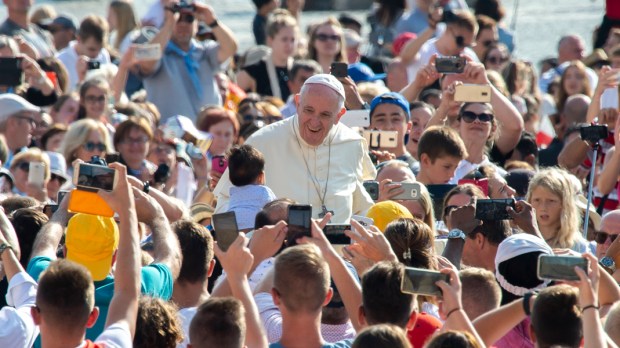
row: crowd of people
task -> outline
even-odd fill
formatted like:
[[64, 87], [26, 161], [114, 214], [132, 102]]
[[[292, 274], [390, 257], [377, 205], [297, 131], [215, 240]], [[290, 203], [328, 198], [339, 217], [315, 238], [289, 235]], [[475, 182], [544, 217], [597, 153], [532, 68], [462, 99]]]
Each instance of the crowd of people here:
[[[0, 327], [0, 347], [309, 347], [342, 348], [615, 347], [620, 345], [620, 155], [619, 83], [620, 79], [620, 2], [608, 0], [590, 50], [580, 35], [565, 33], [542, 62], [530, 62], [516, 55], [514, 34], [503, 21], [505, 11], [500, 0], [375, 0], [364, 22], [346, 13], [326, 13], [325, 18], [302, 29], [304, 0], [253, 0], [257, 13], [247, 28], [230, 28], [212, 7], [200, 1], [155, 0], [140, 20], [131, 0], [111, 0], [106, 13], [86, 15], [79, 23], [72, 13], [59, 13], [49, 4], [34, 7], [33, 0], [3, 0], [9, 14], [0, 24]], [[241, 51], [235, 32], [252, 30], [257, 45]], [[563, 261], [583, 265], [561, 272], [543, 263]]]

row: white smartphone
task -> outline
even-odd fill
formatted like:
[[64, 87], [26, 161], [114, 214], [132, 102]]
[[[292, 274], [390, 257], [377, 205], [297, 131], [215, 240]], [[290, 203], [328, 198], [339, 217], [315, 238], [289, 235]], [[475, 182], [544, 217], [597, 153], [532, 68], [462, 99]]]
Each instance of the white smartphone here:
[[620, 105], [619, 98], [619, 92], [618, 88], [606, 88], [602, 94], [600, 98], [601, 109], [608, 109], [606, 108], [618, 109]]
[[487, 85], [467, 84], [457, 85], [455, 91], [454, 100], [460, 102], [468, 102], [491, 103], [491, 86]]
[[367, 228], [373, 225], [374, 225], [374, 220], [371, 218], [363, 216], [357, 215], [353, 215], [351, 218], [351, 219], [356, 221], [361, 225]]
[[157, 43], [153, 44], [143, 44], [137, 45], [136, 50], [135, 48], [134, 55], [135, 59], [139, 61], [158, 60], [162, 57], [161, 46]]
[[45, 170], [45, 164], [42, 162], [29, 162], [28, 183], [34, 184], [40, 187], [44, 186]]
[[176, 191], [176, 197], [184, 202], [186, 206], [190, 206], [192, 202], [192, 199], [196, 190], [195, 178], [193, 172], [191, 168], [180, 162], [177, 167], [178, 172], [177, 176]]
[[349, 127], [363, 127], [361, 128], [369, 127], [370, 123], [370, 110], [349, 110], [344, 113], [340, 120], [341, 123]]
[[365, 138], [370, 149], [385, 148], [393, 148], [397, 147], [398, 143], [398, 131], [388, 131], [368, 130], [363, 131], [363, 137]]

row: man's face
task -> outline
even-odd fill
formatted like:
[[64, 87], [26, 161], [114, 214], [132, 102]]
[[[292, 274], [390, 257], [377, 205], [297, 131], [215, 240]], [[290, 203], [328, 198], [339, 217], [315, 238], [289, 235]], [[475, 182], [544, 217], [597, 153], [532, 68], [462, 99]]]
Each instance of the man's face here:
[[610, 236], [618, 236], [620, 233], [620, 214], [617, 210], [604, 217], [601, 222], [600, 231], [608, 235], [606, 239], [602, 244], [597, 241], [596, 248], [596, 255], [599, 260], [604, 256], [612, 242]]
[[82, 48], [82, 52], [78, 52], [81, 54], [85, 55], [91, 59], [96, 59], [98, 56], [103, 46], [101, 42], [97, 41], [95, 38], [91, 37], [87, 39], [83, 40], [78, 37], [78, 42], [81, 44]]
[[476, 40], [476, 45], [474, 46], [474, 50], [478, 56], [478, 58], [482, 59], [487, 49], [491, 44], [496, 43], [499, 39], [497, 28], [488, 28], [480, 31], [480, 32]]
[[19, 13], [28, 13], [33, 4], [33, 0], [3, 0], [4, 3], [7, 7], [9, 11]]
[[293, 79], [288, 81], [290, 92], [293, 94], [297, 94], [300, 92], [301, 88], [307, 79], [314, 75], [314, 72], [310, 70], [300, 69], [299, 69]]
[[446, 29], [445, 35], [450, 35], [452, 40], [449, 41], [448, 54], [451, 55], [457, 55], [463, 52], [466, 47], [471, 47], [474, 40], [474, 33], [464, 28], [456, 26], [451, 26]]
[[322, 144], [331, 129], [338, 121], [340, 116], [344, 113], [345, 109], [340, 107], [340, 96], [333, 90], [329, 87], [317, 84], [312, 84], [306, 89], [304, 95], [300, 94], [296, 96], [296, 103], [299, 120], [299, 134], [306, 143], [311, 146], [317, 146]]
[[[398, 131], [398, 147], [403, 146], [404, 138], [405, 134], [407, 134], [411, 127], [411, 122], [407, 121], [407, 117], [404, 110], [398, 105], [390, 103], [383, 103], [376, 107], [371, 117], [370, 128], [382, 131]], [[391, 149], [380, 149], [388, 151]]]
[[7, 138], [11, 138], [15, 145], [15, 149], [10, 150], [15, 150], [30, 144], [32, 136], [32, 134], [36, 127], [36, 116], [34, 112], [30, 111], [22, 111], [12, 116], [9, 123], [11, 126], [7, 125], [7, 131], [5, 135]]
[[433, 161], [432, 161], [425, 152], [420, 159], [421, 171], [425, 172], [427, 177], [432, 181], [428, 184], [447, 184], [453, 176], [460, 161], [459, 157], [445, 156], [437, 158]]
[[561, 48], [563, 55], [567, 58], [571, 60], [581, 60], [584, 56], [584, 49], [585, 51], [584, 45], [582, 41], [576, 37], [572, 37], [567, 39], [566, 39]]
[[182, 12], [174, 27], [172, 35], [174, 41], [181, 43], [189, 43], [194, 36], [197, 30], [197, 24], [195, 19], [192, 13], [188, 13]]

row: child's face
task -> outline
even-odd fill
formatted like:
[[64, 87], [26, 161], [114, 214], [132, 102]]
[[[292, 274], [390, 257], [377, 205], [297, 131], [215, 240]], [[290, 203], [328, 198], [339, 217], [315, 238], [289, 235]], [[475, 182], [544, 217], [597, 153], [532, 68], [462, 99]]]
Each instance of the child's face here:
[[448, 156], [438, 157], [433, 161], [425, 154], [423, 153], [420, 164], [420, 171], [424, 172], [426, 176], [430, 180], [430, 184], [447, 184], [453, 176], [460, 161], [459, 157]]
[[562, 202], [560, 197], [546, 188], [541, 186], [538, 186], [533, 189], [531, 194], [530, 203], [535, 210], [538, 224], [541, 227], [559, 227], [562, 207]]

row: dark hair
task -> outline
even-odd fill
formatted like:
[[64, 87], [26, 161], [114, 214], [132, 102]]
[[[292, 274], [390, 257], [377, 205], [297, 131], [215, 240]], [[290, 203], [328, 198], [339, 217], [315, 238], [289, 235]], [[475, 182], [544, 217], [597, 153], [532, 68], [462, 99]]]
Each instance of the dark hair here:
[[426, 108], [432, 115], [435, 111], [435, 110], [434, 106], [426, 102], [422, 101], [414, 101], [409, 104], [409, 110], [412, 111], [421, 108]]
[[250, 145], [244, 144], [246, 145], [236, 146], [229, 150], [228, 156], [228, 161], [229, 175], [231, 183], [236, 186], [243, 186], [253, 184], [264, 170], [265, 161], [262, 153]]
[[310, 59], [300, 59], [294, 61], [290, 71], [289, 72], [289, 80], [294, 80], [297, 75], [297, 73], [301, 70], [312, 72], [315, 74], [319, 74], [322, 73], [322, 69], [320, 65], [314, 60]]
[[374, 325], [366, 328], [360, 332], [358, 334], [351, 347], [354, 348], [410, 348], [412, 347], [403, 329], [393, 325], [387, 324], [382, 324], [378, 325]]
[[[420, 101], [426, 103], [430, 105], [429, 99], [433, 97], [441, 99], [441, 90], [434, 88], [428, 88], [426, 89], [425, 89], [421, 92], [419, 97]], [[412, 110], [411, 107], [410, 110]]]
[[58, 134], [66, 133], [67, 131], [67, 126], [66, 126], [62, 124], [55, 124], [47, 130], [41, 137], [40, 141], [41, 145], [41, 149], [47, 151], [47, 143], [49, 139]]
[[208, 276], [209, 266], [214, 254], [213, 247], [213, 238], [209, 232], [201, 225], [190, 220], [181, 220], [173, 223], [172, 228], [178, 238], [183, 258], [179, 274], [177, 281], [190, 283], [201, 282], [207, 279]]
[[108, 27], [107, 21], [101, 17], [95, 15], [91, 15], [84, 18], [81, 23], [77, 33], [77, 36], [83, 41], [93, 38], [99, 43], [102, 44], [107, 41]]
[[581, 315], [581, 311], [578, 305], [578, 293], [576, 289], [568, 285], [557, 285], [541, 290], [537, 296], [532, 310], [531, 319], [531, 325], [536, 337], [536, 339], [540, 347], [562, 346], [563, 347], [579, 347], [583, 333]]
[[126, 120], [119, 124], [114, 135], [113, 141], [115, 148], [130, 135], [128, 134], [134, 129], [142, 131], [147, 135], [149, 142], [153, 139], [153, 132], [149, 123], [145, 118], [139, 117], [130, 117]]
[[362, 278], [362, 299], [364, 314], [369, 325], [385, 323], [392, 324], [405, 328], [413, 310], [414, 296], [401, 291], [401, 284], [402, 280], [405, 275], [405, 268], [401, 263], [395, 262], [382, 262], [377, 264], [364, 274]]
[[27, 267], [34, 243], [35, 239], [41, 228], [44, 225], [49, 221], [49, 218], [42, 212], [33, 208], [21, 208], [16, 210], [9, 215], [9, 219], [16, 233], [21, 251], [20, 263], [25, 269]]
[[539, 155], [538, 147], [536, 143], [536, 139], [534, 135], [526, 131], [523, 131], [520, 139], [515, 148], [517, 150], [523, 155], [523, 157], [530, 155], [534, 155], [537, 160]]
[[3, 200], [0, 204], [7, 215], [8, 215], [20, 208], [26, 208], [37, 207], [39, 204], [37, 200], [31, 197], [21, 196], [12, 196], [14, 197], [9, 197]]
[[512, 230], [508, 221], [506, 220], [482, 220], [482, 225], [476, 227], [468, 236], [473, 239], [477, 233], [481, 233], [491, 244], [497, 246], [504, 240], [512, 234]]
[[479, 0], [475, 2], [474, 11], [475, 15], [485, 15], [490, 17], [497, 22], [501, 21], [501, 20], [505, 15], [505, 10], [501, 4], [500, 0]]
[[268, 4], [274, 0], [252, 0], [252, 1], [257, 8], [257, 10], [261, 9], [264, 6]]
[[479, 348], [480, 346], [477, 342], [475, 338], [469, 332], [463, 331], [447, 331], [438, 334], [431, 339], [425, 346], [425, 348]]
[[223, 347], [231, 348], [236, 347], [242, 348], [245, 340], [246, 324], [244, 316], [245, 311], [240, 301], [231, 297], [212, 297], [197, 308], [196, 314], [192, 320], [189, 329], [190, 342], [197, 347], [208, 347], [210, 348]]
[[386, 238], [390, 244], [399, 261], [406, 266], [429, 269], [437, 269], [437, 267], [433, 253], [434, 247], [434, 236], [432, 230], [422, 221], [416, 218], [412, 219], [405, 218], [401, 218], [388, 224], [384, 232]]
[[418, 157], [421, 158], [422, 154], [426, 154], [432, 162], [441, 157], [449, 156], [462, 159], [467, 157], [467, 150], [461, 138], [456, 131], [451, 128], [443, 126], [431, 126], [425, 130], [419, 140], [418, 149]]
[[486, 15], [485, 15], [479, 14], [481, 15], [476, 15], [476, 21], [478, 25], [478, 37], [482, 31], [482, 30], [495, 28], [497, 26], [497, 22], [493, 19]]
[[352, 25], [358, 27], [360, 30], [362, 27], [362, 23], [356, 19], [356, 18], [345, 13], [341, 13], [338, 18], [338, 20], [343, 27]]
[[136, 325], [135, 336], [133, 340], [133, 348], [155, 348], [160, 347], [162, 348], [175, 347], [183, 341], [183, 330], [177, 315], [177, 308], [173, 303], [165, 301], [161, 299], [148, 296], [140, 297]]

